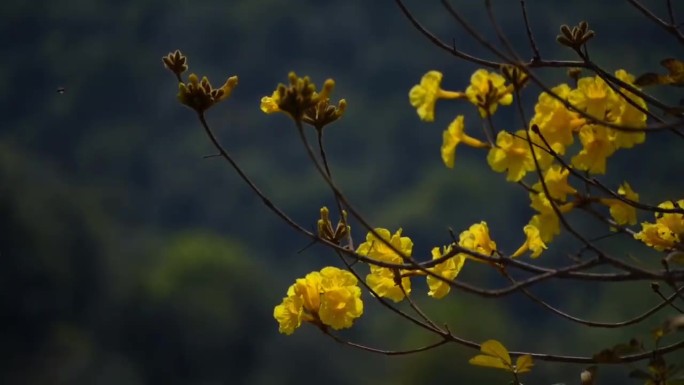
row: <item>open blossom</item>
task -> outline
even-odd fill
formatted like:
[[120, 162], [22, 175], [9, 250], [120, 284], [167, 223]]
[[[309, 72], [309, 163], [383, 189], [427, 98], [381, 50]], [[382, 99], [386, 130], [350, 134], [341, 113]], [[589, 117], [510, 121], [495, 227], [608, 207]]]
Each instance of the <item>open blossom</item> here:
[[568, 194], [574, 194], [578, 191], [568, 184], [569, 170], [558, 165], [554, 165], [547, 169], [544, 175], [544, 181], [552, 198], [565, 202]]
[[325, 267], [319, 272], [308, 273], [304, 278], [299, 278], [288, 290], [287, 295], [280, 304], [274, 308], [274, 317], [279, 324], [279, 332], [287, 335], [292, 334], [303, 322], [307, 322], [331, 327], [336, 330], [351, 327], [354, 320], [363, 314], [363, 303], [360, 298], [361, 291], [353, 274], [345, 270], [333, 267]]
[[526, 236], [526, 240], [523, 244], [512, 256], [514, 258], [519, 256], [523, 254], [528, 251], [531, 251], [531, 257], [536, 258], [540, 256], [543, 251], [548, 248], [541, 238], [539, 229], [535, 226], [529, 224], [524, 227], [523, 230]]
[[[642, 98], [635, 95], [625, 88], [620, 88], [621, 92], [630, 99], [628, 100], [621, 96], [618, 99], [618, 107], [611, 118], [613, 118], [616, 124], [627, 127], [640, 128], [646, 128], [647, 115], [644, 111], [648, 111], [648, 106]], [[611, 139], [616, 148], [631, 148], [636, 144], [644, 143], [646, 135], [644, 131], [629, 132], [617, 130], [611, 130]], [[614, 73], [617, 78], [629, 84], [638, 89], [638, 87], [633, 84], [635, 80], [634, 76], [623, 70], [619, 70]]]
[[[622, 225], [635, 225], [637, 222], [637, 217], [636, 210], [633, 206], [628, 204], [617, 198], [605, 198], [600, 201], [609, 207], [610, 214], [617, 224]], [[637, 202], [639, 201], [639, 195], [632, 190], [630, 185], [625, 182], [618, 188], [618, 194], [632, 201]]]
[[[671, 249], [684, 242], [684, 214], [676, 213], [655, 213], [655, 223], [643, 222], [641, 231], [633, 236], [640, 240], [647, 245], [659, 251]], [[669, 209], [680, 208], [684, 208], [684, 199], [676, 201], [676, 206], [670, 201], [664, 202], [658, 205], [659, 208]]]
[[[488, 256], [492, 256], [496, 251], [496, 244], [490, 237], [488, 226], [486, 222], [482, 221], [482, 222], [471, 225], [468, 230], [463, 231], [459, 236], [459, 241], [458, 245], [465, 249]], [[465, 254], [467, 258], [470, 258], [482, 262], [482, 260]]]
[[320, 321], [336, 330], [351, 327], [354, 320], [362, 315], [363, 311], [363, 303], [360, 298], [361, 290], [357, 285], [357, 280], [355, 276], [348, 271], [339, 269], [334, 267], [325, 267], [320, 271], [321, 281], [321, 287], [323, 292], [319, 312]]
[[513, 89], [512, 85], [506, 85], [504, 77], [497, 73], [488, 71], [483, 69], [480, 69], [471, 75], [470, 83], [465, 92], [469, 101], [477, 107], [481, 117], [493, 115], [496, 111], [499, 104], [504, 105], [510, 105], [513, 100]]
[[[541, 134], [546, 142], [553, 147], [555, 151], [560, 155], [565, 154], [565, 148], [573, 143], [573, 132], [583, 125], [585, 121], [579, 114], [566, 108], [564, 104], [549, 94], [542, 92], [535, 107], [535, 114], [531, 120], [530, 125], [537, 125]], [[566, 84], [562, 84], [551, 89], [559, 97], [566, 99], [571, 91], [570, 87]], [[544, 143], [540, 139], [539, 143]]]
[[[410, 238], [401, 236], [401, 228], [392, 234], [386, 229], [382, 228], [378, 228], [374, 231], [381, 237], [377, 238], [372, 232], [367, 233], [366, 241], [359, 246], [356, 252], [361, 255], [374, 259], [378, 261], [396, 264], [400, 264], [404, 262], [403, 257], [386, 244], [384, 240], [393, 246], [393, 248], [399, 251], [405, 256], [410, 256], [412, 251], [413, 243]], [[378, 296], [388, 298], [396, 302], [403, 300], [405, 296], [404, 291], [408, 295], [411, 291], [411, 281], [407, 276], [400, 278], [401, 286], [397, 285], [396, 274], [403, 274], [405, 271], [397, 271], [390, 268], [370, 264], [370, 273], [366, 278], [366, 283], [376, 292]]]
[[[538, 212], [530, 220], [529, 225], [536, 227], [539, 231], [539, 236], [543, 242], [548, 243], [557, 235], [560, 234], [560, 220], [550, 201], [544, 191], [541, 183], [539, 181], [531, 187], [538, 193], [531, 192], [529, 195], [531, 202], [531, 207]], [[560, 213], [566, 213], [573, 209], [574, 206], [572, 202], [556, 206]]]
[[[465, 261], [465, 255], [462, 253], [458, 253], [433, 267], [428, 270], [435, 274], [440, 276], [446, 280], [452, 280], [460, 273]], [[428, 275], [426, 278], [429, 289], [428, 295], [437, 299], [442, 298], [448, 294], [451, 288], [449, 284], [435, 277]], [[452, 251], [452, 246], [448, 245], [441, 253], [439, 247], [433, 248], [431, 252], [433, 260], [439, 259]]]
[[575, 156], [571, 160], [572, 165], [578, 169], [587, 171], [594, 174], [605, 174], [606, 168], [606, 159], [613, 154], [615, 150], [607, 127], [593, 124], [582, 126], [579, 133], [580, 140], [583, 146], [582, 150]]
[[441, 83], [443, 76], [441, 72], [432, 70], [426, 73], [422, 78], [420, 84], [413, 86], [409, 92], [409, 100], [412, 106], [416, 108], [417, 113], [421, 120], [429, 122], [434, 121], [434, 111], [437, 100], [442, 99], [456, 99], [466, 97], [462, 92], [450, 91], [441, 89]]
[[618, 106], [618, 100], [617, 95], [599, 75], [591, 77], [585, 77], [578, 80], [577, 88], [571, 91], [568, 95], [569, 102], [577, 108], [584, 111], [590, 116], [600, 120], [606, 120], [607, 116], [615, 111]]
[[459, 143], [463, 143], [472, 147], [480, 148], [488, 145], [479, 140], [469, 136], [464, 131], [464, 116], [459, 114], [443, 133], [443, 143], [441, 149], [441, 156], [443, 161], [448, 168], [453, 168], [455, 159], [455, 151], [456, 147]]
[[516, 182], [519, 181], [524, 177], [526, 173], [535, 169], [535, 164], [529, 144], [525, 139], [525, 131], [521, 130], [516, 132], [516, 136], [504, 131], [500, 131], [496, 140], [496, 146], [491, 148], [487, 157], [487, 161], [493, 170], [499, 172], [507, 171], [506, 181]]

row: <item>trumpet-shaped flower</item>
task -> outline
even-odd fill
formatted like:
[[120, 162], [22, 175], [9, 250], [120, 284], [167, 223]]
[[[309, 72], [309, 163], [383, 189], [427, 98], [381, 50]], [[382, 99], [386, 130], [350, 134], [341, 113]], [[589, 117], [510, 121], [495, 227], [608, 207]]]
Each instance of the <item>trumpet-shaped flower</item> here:
[[443, 133], [443, 143], [441, 149], [441, 156], [444, 163], [448, 168], [453, 168], [455, 159], [455, 151], [456, 147], [459, 143], [463, 143], [472, 147], [479, 148], [488, 146], [487, 144], [464, 133], [464, 119], [463, 115], [457, 116]]
[[[635, 225], [637, 222], [637, 217], [636, 210], [633, 206], [626, 203], [619, 199], [613, 198], [601, 199], [601, 203], [608, 206], [610, 214], [617, 224], [622, 225]], [[637, 202], [639, 201], [639, 195], [632, 190], [629, 184], [625, 182], [618, 188], [618, 194], [632, 201]]]
[[279, 332], [282, 334], [290, 335], [301, 325], [303, 312], [303, 300], [298, 296], [288, 296], [283, 299], [282, 303], [276, 306], [274, 310], [274, 317], [279, 324]]
[[547, 169], [544, 176], [544, 181], [552, 198], [565, 202], [568, 194], [573, 194], [578, 191], [569, 185], [567, 179], [569, 175], [569, 170], [561, 167], [558, 165], [554, 165]]
[[264, 113], [268, 114], [272, 114], [277, 112], [281, 112], [278, 105], [280, 98], [279, 92], [276, 89], [271, 96], [266, 96], [262, 97], [261, 101], [260, 108]]
[[568, 96], [569, 102], [579, 109], [582, 110], [592, 117], [601, 120], [607, 119], [610, 114], [614, 113], [618, 102], [615, 92], [610, 88], [602, 78], [598, 76], [592, 77], [585, 77], [578, 80], [577, 88], [571, 91]]
[[[459, 246], [465, 249], [488, 256], [492, 256], [496, 251], [496, 244], [490, 237], [488, 226], [486, 222], [482, 221], [482, 222], [471, 225], [468, 230], [462, 232], [459, 236]], [[482, 262], [482, 260], [466, 254], [466, 257]]]
[[[616, 124], [637, 129], [646, 127], [647, 114], [643, 111], [648, 111], [648, 106], [642, 98], [635, 95], [626, 89], [621, 88], [621, 92], [630, 99], [628, 100], [621, 96], [618, 99], [618, 107], [614, 118]], [[645, 131], [628, 132], [616, 130], [612, 130], [612, 140], [616, 148], [630, 148], [645, 141]], [[617, 70], [615, 76], [619, 79], [629, 84], [638, 89], [634, 84], [634, 76], [623, 70]]]
[[492, 116], [497, 109], [499, 104], [504, 105], [510, 105], [513, 100], [513, 87], [505, 84], [505, 78], [497, 73], [488, 71], [483, 69], [479, 69], [473, 73], [470, 80], [470, 84], [466, 89], [465, 93], [469, 101], [477, 107], [481, 117]]
[[[565, 147], [573, 144], [573, 132], [583, 125], [585, 121], [576, 113], [566, 108], [564, 104], [549, 94], [545, 93], [541, 93], [535, 106], [535, 114], [531, 120], [530, 125], [537, 125], [541, 134], [546, 142], [553, 147], [555, 151], [562, 156], [565, 152]], [[571, 89], [567, 84], [562, 84], [553, 88], [552, 91], [560, 97], [566, 99], [570, 93]], [[544, 143], [540, 139], [539, 143]]]
[[[401, 228], [392, 234], [386, 229], [378, 228], [374, 231], [381, 237], [377, 238], [372, 232], [367, 233], [366, 241], [359, 246], [356, 252], [360, 255], [366, 256], [378, 261], [399, 264], [404, 262], [404, 257], [410, 257], [412, 251], [413, 243], [410, 238], [401, 236]], [[411, 290], [411, 284], [410, 279], [406, 276], [399, 278], [403, 271], [375, 265], [370, 263], [370, 273], [366, 278], [366, 283], [381, 297], [385, 297], [397, 302], [401, 301], [405, 297], [404, 292], [409, 294]], [[398, 254], [392, 247], [402, 253], [403, 255]], [[393, 246], [389, 247], [386, 242]]]
[[659, 222], [654, 223], [642, 222], [642, 230], [634, 235], [634, 238], [640, 240], [645, 244], [653, 248], [658, 251], [664, 251], [672, 248], [681, 241], [681, 239], [678, 234], [674, 233], [669, 227]]
[[[531, 207], [539, 213], [533, 216], [528, 224], [538, 228], [540, 237], [543, 242], [548, 243], [557, 235], [560, 234], [560, 220], [549, 199], [543, 190], [543, 186], [539, 182], [531, 187], [539, 193], [530, 193]], [[574, 207], [572, 203], [566, 203], [556, 207], [562, 213], [568, 212]]]
[[543, 251], [548, 248], [541, 238], [539, 229], [535, 226], [528, 224], [523, 229], [526, 236], [526, 240], [522, 246], [510, 257], [514, 258], [520, 256], [526, 252], [531, 250], [531, 257], [536, 258], [540, 256]]
[[[460, 273], [465, 261], [465, 256], [462, 252], [458, 254], [454, 255], [444, 261], [429, 269], [433, 273], [440, 276], [446, 280], [452, 280]], [[429, 289], [428, 295], [438, 299], [442, 298], [448, 294], [450, 290], [450, 285], [443, 281], [435, 277], [428, 275], [426, 278]], [[441, 253], [439, 247], [433, 248], [431, 252], [433, 261], [449, 254], [452, 250], [452, 246], [448, 245]]]
[[462, 92], [449, 91], [441, 89], [441, 83], [443, 76], [441, 72], [432, 70], [426, 73], [421, 79], [420, 84], [413, 86], [409, 92], [409, 100], [412, 106], [416, 108], [418, 114], [421, 120], [429, 122], [434, 121], [434, 111], [437, 100], [442, 99], [455, 99], [466, 97]]
[[321, 303], [319, 311], [319, 315], [321, 322], [337, 330], [351, 327], [354, 320], [362, 315], [363, 311], [363, 303], [360, 298], [361, 290], [357, 285], [357, 280], [355, 276], [348, 271], [339, 269], [334, 267], [327, 267], [322, 269], [320, 273], [321, 279], [321, 286], [323, 293], [321, 297]]
[[605, 174], [607, 158], [613, 154], [615, 149], [610, 137], [607, 127], [593, 124], [589, 124], [582, 127], [579, 134], [580, 140], [583, 146], [582, 150], [575, 156], [571, 160], [572, 165], [578, 169], [587, 171], [594, 174]]
[[493, 170], [499, 172], [507, 171], [506, 181], [516, 182], [519, 181], [524, 177], [526, 173], [535, 169], [535, 163], [528, 143], [524, 138], [526, 134], [523, 130], [516, 131], [516, 136], [512, 135], [508, 132], [502, 131], [497, 135], [496, 146], [491, 148], [487, 157], [487, 161]]
[[[673, 233], [677, 235], [679, 241], [684, 240], [684, 215], [680, 213], [656, 213], [656, 221], [668, 227]], [[676, 207], [673, 202], [669, 201], [664, 202], [658, 205], [659, 208], [668, 209], [672, 209], [677, 208], [684, 209], [684, 199], [677, 201]]]

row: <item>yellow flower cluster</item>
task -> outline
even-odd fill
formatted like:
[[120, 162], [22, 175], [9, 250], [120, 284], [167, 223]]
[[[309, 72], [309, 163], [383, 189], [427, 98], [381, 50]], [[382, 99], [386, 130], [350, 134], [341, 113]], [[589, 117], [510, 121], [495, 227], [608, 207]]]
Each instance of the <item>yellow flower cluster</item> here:
[[[394, 250], [397, 250], [406, 257], [410, 257], [412, 252], [413, 244], [410, 238], [401, 236], [402, 229], [397, 230], [393, 235], [389, 230], [382, 228], [378, 228], [374, 231], [381, 237], [377, 237], [371, 232], [367, 233], [366, 242], [360, 244], [356, 251], [357, 254], [371, 258], [378, 261], [396, 264], [403, 264], [404, 258]], [[400, 270], [396, 270], [389, 268], [370, 264], [370, 274], [367, 275], [366, 282], [376, 293], [380, 297], [388, 298], [396, 302], [403, 300], [406, 294], [410, 294], [411, 290], [411, 282], [406, 271]], [[388, 246], [389, 243], [392, 247]]]
[[360, 297], [361, 291], [357, 284], [357, 279], [348, 271], [333, 267], [326, 267], [318, 272], [311, 272], [303, 278], [299, 278], [287, 291], [287, 295], [280, 304], [275, 307], [273, 315], [279, 324], [279, 332], [288, 335], [292, 334], [303, 322], [308, 322], [321, 327], [330, 327], [336, 330], [351, 327], [355, 319], [360, 317], [363, 312], [363, 303]]
[[470, 83], [465, 92], [469, 101], [477, 107], [481, 117], [485, 117], [493, 115], [496, 111], [499, 104], [504, 105], [510, 105], [513, 100], [513, 94], [514, 89], [512, 85], [506, 85], [504, 77], [497, 73], [487, 71], [483, 69], [479, 69], [471, 75]]
[[[564, 156], [577, 137], [582, 147], [567, 163], [573, 168], [595, 174], [606, 173], [606, 160], [620, 148], [630, 148], [645, 141], [645, 133], [638, 129], [646, 127], [647, 106], [643, 99], [624, 88], [613, 89], [599, 76], [578, 78], [576, 88], [562, 83], [552, 89], [553, 94], [541, 93], [535, 106], [535, 112], [529, 123], [531, 130], [501, 131], [488, 143], [466, 134], [463, 115], [457, 116], [443, 133], [443, 143], [440, 150], [443, 163], [450, 168], [454, 168], [456, 147], [461, 143], [476, 148], [489, 148], [487, 162], [495, 172], [506, 173], [506, 181], [519, 182], [530, 172], [541, 169], [549, 197], [540, 183], [533, 184], [530, 196], [532, 208], [537, 212], [529, 223], [537, 232], [525, 229], [525, 235], [538, 234], [541, 243], [550, 242], [560, 231], [559, 213], [570, 212], [577, 202], [566, 202], [568, 196], [578, 193], [568, 182], [569, 171], [557, 162], [556, 156]], [[506, 84], [506, 77], [481, 69], [472, 74], [470, 84], [464, 92], [441, 90], [442, 73], [430, 70], [409, 93], [409, 98], [422, 120], [433, 121], [435, 102], [440, 99], [467, 99], [478, 108], [481, 117], [488, 117], [495, 113], [499, 105], [508, 105], [513, 101], [514, 84]], [[611, 216], [619, 226], [636, 224], [636, 210], [622, 199], [606, 198], [597, 200], [609, 208]], [[639, 197], [626, 182], [618, 188], [618, 194], [636, 203]], [[614, 76], [633, 87], [635, 78], [624, 70], [617, 70]], [[605, 124], [616, 124], [627, 128], [620, 131]], [[537, 246], [532, 255], [538, 256], [542, 249]], [[637, 131], [629, 132], [630, 127]]]
[[[633, 236], [658, 251], [670, 250], [681, 246], [684, 241], [684, 215], [679, 213], [655, 213], [655, 223], [643, 222], [641, 231]], [[658, 207], [665, 209], [672, 209], [677, 208], [684, 209], [684, 199], [676, 201], [676, 207], [673, 202], [669, 201], [661, 203]]]

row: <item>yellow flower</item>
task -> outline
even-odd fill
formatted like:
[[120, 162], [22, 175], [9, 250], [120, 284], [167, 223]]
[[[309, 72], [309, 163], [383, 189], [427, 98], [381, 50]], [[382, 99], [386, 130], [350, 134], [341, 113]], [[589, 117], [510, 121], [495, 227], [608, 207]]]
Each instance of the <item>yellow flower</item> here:
[[[541, 240], [546, 243], [550, 243], [554, 236], [560, 234], [560, 221], [551, 203], [543, 190], [541, 183], [537, 182], [532, 188], [540, 193], [530, 193], [531, 207], [539, 213], [531, 218], [529, 224], [535, 227], [539, 230]], [[562, 213], [567, 213], [574, 207], [573, 203], [567, 203], [558, 206], [558, 210]]]
[[401, 277], [401, 287], [396, 283], [394, 271], [388, 268], [373, 268], [371, 265], [371, 273], [366, 276], [366, 282], [373, 291], [381, 298], [388, 298], [395, 302], [401, 302], [405, 297], [404, 292], [410, 295], [411, 289], [411, 280], [407, 277]]
[[[389, 230], [382, 228], [378, 228], [374, 231], [380, 236], [380, 240], [371, 232], [367, 233], [366, 241], [357, 248], [357, 254], [366, 256], [379, 261], [397, 264], [403, 263], [404, 259], [387, 245], [381, 239], [388, 241], [393, 247], [407, 257], [411, 255], [413, 244], [410, 238], [401, 236], [401, 229], [397, 230], [394, 234], [390, 234]], [[370, 264], [370, 273], [366, 278], [366, 283], [381, 297], [385, 297], [391, 299], [396, 302], [403, 300], [404, 296], [402, 289], [408, 294], [411, 290], [411, 284], [410, 280], [407, 276], [401, 277], [401, 288], [396, 283], [395, 275], [395, 271], [392, 269]], [[398, 270], [396, 274], [403, 274], [407, 271]]]
[[[535, 106], [535, 114], [531, 120], [530, 125], [537, 125], [545, 141], [550, 144], [559, 155], [565, 154], [565, 147], [573, 144], [573, 132], [586, 122], [575, 112], [569, 110], [559, 101], [547, 93], [541, 93]], [[562, 98], [567, 98], [570, 92], [570, 87], [566, 84], [562, 84], [553, 88], [552, 91]], [[538, 143], [543, 144], [543, 141], [539, 140]]]
[[455, 159], [455, 150], [457, 145], [461, 142], [472, 147], [479, 148], [488, 146], [487, 144], [464, 133], [464, 119], [463, 115], [457, 116], [443, 133], [443, 143], [441, 149], [441, 156], [443, 161], [448, 168], [453, 168]]
[[279, 324], [279, 332], [287, 335], [292, 334], [304, 321], [320, 325], [329, 326], [336, 330], [351, 327], [354, 320], [363, 314], [363, 304], [360, 298], [361, 291], [353, 274], [347, 271], [333, 267], [325, 267], [319, 272], [308, 273], [304, 278], [299, 278], [288, 290], [287, 295], [280, 304], [274, 308], [274, 317]]
[[264, 113], [269, 114], [280, 112], [278, 105], [279, 99], [279, 94], [277, 90], [273, 92], [272, 96], [266, 96], [262, 97], [261, 101], [260, 108]]
[[472, 74], [470, 84], [466, 89], [465, 93], [469, 101], [477, 107], [481, 117], [485, 117], [494, 114], [499, 104], [504, 105], [511, 105], [513, 98], [513, 86], [505, 86], [505, 78], [499, 74], [494, 72], [489, 72], [483, 69], [479, 69]]
[[662, 251], [670, 249], [675, 245], [681, 241], [678, 235], [665, 225], [661, 223], [654, 223], [642, 222], [642, 231], [634, 235], [634, 238], [640, 240], [645, 244], [653, 248], [658, 251]]
[[532, 251], [531, 257], [536, 258], [540, 256], [543, 251], [548, 248], [541, 238], [539, 229], [535, 226], [528, 224], [523, 229], [526, 236], [526, 240], [524, 244], [510, 257], [514, 258], [520, 256], [524, 253], [528, 251]]
[[610, 139], [608, 129], [604, 126], [591, 124], [582, 127], [579, 134], [580, 140], [583, 146], [582, 150], [575, 156], [571, 160], [572, 165], [580, 170], [584, 170], [594, 174], [605, 174], [606, 164], [607, 158], [613, 154], [615, 149]]
[[[621, 88], [621, 92], [631, 100], [631, 103], [620, 95], [618, 98], [618, 107], [614, 118], [616, 124], [629, 127], [642, 128], [646, 127], [647, 115], [642, 111], [647, 111], [648, 107], [644, 100], [628, 91], [627, 89]], [[635, 144], [639, 144], [645, 142], [645, 131], [639, 131], [632, 133], [623, 131], [611, 130], [611, 138], [616, 148], [632, 148]], [[634, 76], [623, 70], [619, 70], [615, 72], [615, 76], [621, 80], [637, 88], [634, 84]], [[636, 108], [633, 103], [639, 106], [642, 110]]]
[[560, 224], [558, 216], [553, 212], [547, 212], [549, 211], [536, 214], [530, 219], [529, 225], [535, 227], [540, 231], [539, 235], [542, 241], [547, 243], [552, 241], [555, 236], [560, 234]]
[[394, 234], [390, 234], [389, 230], [382, 228], [376, 228], [375, 232], [382, 238], [378, 239], [372, 232], [367, 232], [366, 242], [359, 245], [356, 252], [361, 255], [367, 256], [380, 261], [400, 264], [403, 262], [403, 258], [383, 242], [381, 239], [387, 240], [393, 247], [401, 252], [406, 256], [410, 256], [412, 251], [413, 243], [410, 238], [401, 236], [402, 229], [398, 229]]
[[602, 78], [598, 76], [592, 77], [585, 77], [578, 80], [577, 88], [571, 91], [568, 96], [568, 100], [577, 108], [584, 111], [589, 115], [597, 119], [603, 120], [607, 119], [608, 114], [614, 111], [617, 106], [617, 100], [615, 92], [608, 86]]
[[[315, 318], [315, 314], [317, 313], [320, 306], [321, 282], [321, 277], [319, 272], [311, 272], [304, 277], [306, 278], [300, 278], [295, 281], [295, 283], [291, 288], [292, 295], [298, 296], [302, 299], [303, 307], [305, 312], [303, 316], [304, 320], [309, 321]], [[290, 295], [290, 290], [288, 290], [288, 295]]]
[[[459, 246], [466, 249], [488, 256], [492, 256], [496, 251], [496, 243], [490, 238], [488, 226], [486, 222], [482, 221], [482, 222], [471, 225], [468, 230], [462, 232], [459, 236]], [[466, 254], [466, 257], [482, 262], [480, 259], [470, 256]]]
[[499, 172], [503, 172], [507, 170], [507, 181], [515, 182], [519, 181], [524, 177], [526, 173], [535, 169], [535, 165], [528, 142], [524, 138], [526, 134], [522, 129], [516, 132], [516, 137], [505, 131], [500, 131], [497, 136], [496, 147], [491, 148], [487, 157], [487, 161], [493, 170]]
[[[452, 280], [458, 275], [464, 264], [465, 260], [465, 254], [459, 253], [438, 264], [429, 270], [447, 280]], [[429, 288], [428, 296], [439, 299], [443, 297], [450, 292], [450, 285], [439, 279], [429, 275], [426, 277]], [[451, 252], [452, 246], [450, 245], [445, 247], [441, 253], [438, 247], [433, 248], [431, 252], [433, 261]]]
[[[569, 175], [569, 169], [563, 169], [558, 165], [552, 165], [546, 172], [544, 176], [544, 180], [548, 190], [552, 198], [565, 202], [568, 194], [573, 194], [578, 191], [568, 184], [567, 179]], [[541, 189], [541, 184], [539, 184], [539, 189]]]
[[327, 267], [320, 270], [322, 292], [319, 316], [322, 323], [331, 327], [337, 330], [351, 327], [354, 320], [362, 315], [363, 311], [363, 303], [360, 298], [361, 290], [357, 285], [357, 280], [354, 275], [347, 271], [333, 267]]
[[279, 324], [279, 332], [283, 334], [290, 335], [301, 325], [303, 308], [302, 299], [297, 296], [289, 296], [284, 298], [281, 304], [277, 305], [274, 309], [274, 317]]
[[444, 90], [440, 86], [443, 75], [441, 72], [432, 70], [426, 73], [422, 78], [420, 84], [413, 86], [409, 92], [409, 100], [412, 106], [416, 108], [419, 116], [421, 120], [429, 122], [434, 121], [434, 113], [435, 105], [438, 99], [453, 99], [464, 98], [464, 93]]
[[[608, 206], [611, 216], [617, 224], [624, 225], [635, 225], [637, 222], [637, 218], [636, 209], [632, 206], [616, 198], [607, 198], [601, 199], [601, 203]], [[632, 201], [639, 202], [639, 195], [632, 190], [629, 184], [625, 182], [618, 188], [618, 194]]]
[[[677, 213], [656, 213], [656, 221], [668, 227], [673, 233], [677, 235], [678, 241], [682, 241], [684, 236], [684, 215]], [[658, 205], [659, 208], [668, 209], [680, 208], [684, 208], [684, 200], [679, 200], [676, 207], [671, 201], [664, 202]]]

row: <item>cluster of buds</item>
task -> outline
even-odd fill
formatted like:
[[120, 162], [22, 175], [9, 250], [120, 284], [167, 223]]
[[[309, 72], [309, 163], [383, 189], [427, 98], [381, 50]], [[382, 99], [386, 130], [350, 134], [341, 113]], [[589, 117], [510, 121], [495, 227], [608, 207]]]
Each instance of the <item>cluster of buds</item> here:
[[165, 67], [175, 74], [179, 82], [179, 90], [177, 97], [180, 102], [185, 105], [200, 113], [203, 112], [217, 103], [228, 98], [238, 83], [237, 76], [229, 77], [221, 87], [217, 88], [213, 87], [206, 76], [200, 79], [197, 75], [193, 73], [188, 76], [188, 81], [183, 83], [182, 74], [188, 70], [187, 59], [178, 49], [162, 58]]
[[571, 48], [577, 51], [590, 39], [595, 36], [595, 32], [588, 29], [588, 23], [585, 21], [581, 21], [578, 25], [571, 28], [567, 25], [562, 25], [560, 28], [561, 34], [557, 36], [556, 40], [560, 44]]
[[317, 93], [315, 85], [308, 76], [302, 77], [297, 76], [293, 71], [288, 74], [289, 85], [279, 84], [271, 96], [264, 96], [261, 101], [261, 110], [266, 113], [284, 112], [297, 122], [303, 122], [311, 125], [319, 131], [325, 126], [337, 120], [343, 115], [347, 104], [344, 98], [335, 105], [330, 103], [330, 96], [335, 85], [334, 80], [330, 79], [326, 80], [321, 91]]
[[346, 237], [347, 237], [350, 231], [350, 226], [347, 225], [347, 215], [346, 211], [342, 210], [342, 216], [335, 227], [333, 228], [332, 224], [329, 218], [329, 211], [327, 207], [321, 207], [320, 212], [321, 217], [317, 222], [318, 236], [323, 239], [335, 244], [339, 244]]

